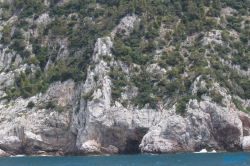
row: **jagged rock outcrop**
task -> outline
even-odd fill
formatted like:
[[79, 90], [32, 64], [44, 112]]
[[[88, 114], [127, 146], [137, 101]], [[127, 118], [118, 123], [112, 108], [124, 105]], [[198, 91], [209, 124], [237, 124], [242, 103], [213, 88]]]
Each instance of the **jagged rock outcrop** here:
[[[132, 33], [134, 26], [139, 26], [140, 19], [138, 15], [132, 14], [124, 17], [111, 33], [110, 37], [97, 38], [91, 59], [93, 64], [89, 66], [86, 72], [86, 79], [76, 82], [71, 79], [55, 82], [50, 85], [47, 91], [25, 99], [20, 98], [8, 100], [4, 98], [7, 94], [4, 90], [4, 86], [13, 86], [15, 82], [15, 74], [19, 74], [29, 68], [34, 71], [41, 68], [34, 65], [28, 65], [15, 51], [11, 52], [6, 48], [2, 49], [0, 44], [0, 84], [2, 101], [0, 99], [0, 156], [8, 156], [22, 153], [30, 155], [52, 154], [53, 155], [76, 154], [82, 155], [91, 154], [152, 153], [167, 153], [194, 152], [205, 148], [209, 150], [224, 151], [250, 150], [250, 116], [238, 110], [231, 102], [231, 96], [227, 94], [227, 90], [212, 80], [214, 88], [224, 97], [224, 105], [216, 103], [209, 97], [202, 95], [200, 103], [195, 99], [190, 99], [185, 113], [181, 115], [176, 113], [176, 104], [168, 106], [171, 101], [165, 98], [165, 103], [158, 99], [157, 109], [150, 108], [147, 103], [143, 108], [130, 104], [122, 104], [126, 99], [129, 103], [138, 93], [139, 88], [132, 85], [123, 87], [120, 100], [112, 99], [112, 80], [109, 74], [116, 66], [123, 73], [126, 80], [130, 81], [130, 76], [134, 74], [133, 68], [140, 70], [145, 66], [145, 71], [163, 80], [164, 85], [170, 78], [165, 78], [167, 72], [173, 69], [169, 66], [165, 68], [160, 67], [157, 61], [161, 58], [161, 50], [155, 58], [155, 62], [144, 66], [133, 64], [129, 65], [121, 60], [114, 57], [112, 53], [114, 38], [117, 33], [123, 33], [124, 36], [128, 36]], [[67, 37], [62, 39], [56, 38], [54, 43], [49, 43], [48, 35], [44, 40], [48, 43], [49, 48], [56, 49], [54, 45], [58, 46], [55, 60], [69, 58], [70, 54]], [[212, 41], [219, 44], [223, 43], [220, 29], [207, 34], [202, 41], [205, 46]], [[34, 23], [38, 26], [48, 24], [53, 20], [48, 13], [43, 13], [35, 20], [28, 18], [27, 20]], [[192, 95], [195, 95], [200, 88], [206, 88], [206, 82], [199, 80], [203, 77], [200, 75], [195, 78], [191, 84]], [[197, 35], [186, 39], [183, 45], [191, 45]], [[50, 64], [54, 63], [48, 55], [44, 71], [48, 70]], [[28, 31], [36, 38], [39, 34], [37, 27]], [[56, 4], [60, 7], [69, 0], [61, 0]], [[13, 70], [5, 73], [3, 69], [9, 69], [10, 64], [14, 66]], [[145, 43], [141, 43], [141, 48], [147, 45], [145, 38]], [[172, 103], [176, 103], [177, 99], [174, 95]], [[185, 72], [181, 79], [189, 76]], [[157, 96], [150, 94], [153, 101]], [[17, 18], [14, 16], [8, 20], [12, 21]], [[45, 5], [49, 5], [50, 1], [44, 1]], [[82, 49], [77, 49], [80, 55]], [[32, 46], [28, 46], [29, 50], [32, 50]], [[78, 56], [77, 52], [71, 56]], [[206, 68], [210, 67], [209, 62]], [[158, 23], [154, 23], [156, 28]], [[33, 106], [28, 106], [31, 102]]]
[[[114, 36], [115, 36], [117, 32], [121, 32], [125, 34], [126, 35], [128, 35], [133, 31], [134, 25], [135, 24], [137, 23], [137, 25], [139, 21], [140, 23], [140, 19], [138, 15], [132, 14], [130, 15], [129, 15], [123, 18], [120, 22], [113, 30], [111, 33], [112, 38], [114, 38]], [[125, 32], [122, 32], [123, 31]]]
[[245, 151], [249, 151], [250, 149], [250, 136], [247, 136], [243, 138], [242, 143], [242, 149]]
[[188, 112], [189, 115], [186, 117], [176, 115], [170, 116], [163, 120], [156, 126], [152, 127], [149, 131], [144, 137], [140, 146], [142, 152], [155, 153], [166, 153], [187, 152], [191, 152], [198, 151], [205, 148], [219, 150], [227, 150], [232, 151], [241, 149], [240, 145], [243, 134], [243, 128], [242, 123], [237, 114], [233, 109], [224, 108], [206, 101], [198, 103], [197, 101], [193, 101], [195, 109], [189, 109]]
[[[85, 154], [120, 153], [140, 153], [138, 152], [157, 153], [193, 152], [204, 148], [213, 149], [220, 151], [229, 150], [229, 151], [240, 150], [242, 145], [244, 150], [248, 148], [248, 127], [249, 117], [243, 113], [230, 108], [223, 107], [217, 104], [207, 101], [197, 102], [196, 100], [192, 101], [192, 108], [189, 108], [186, 116], [175, 115], [175, 109], [165, 109], [158, 111], [151, 109], [140, 109], [136, 108], [130, 109], [125, 108], [117, 101], [111, 107], [111, 82], [107, 74], [109, 68], [106, 63], [100, 56], [111, 56], [110, 49], [112, 43], [109, 38], [102, 38], [97, 41], [95, 54], [93, 58], [96, 62], [95, 68], [88, 71], [88, 76], [85, 83], [77, 86], [73, 81], [67, 81], [63, 83], [54, 83], [45, 94], [41, 94], [31, 98], [29, 100], [19, 99], [11, 106], [6, 111], [2, 111], [1, 117], [7, 119], [0, 124], [2, 128], [1, 133], [2, 137], [0, 147], [8, 152], [13, 153], [24, 152], [28, 154], [38, 153], [36, 154], [57, 152]], [[73, 106], [73, 112], [67, 111], [60, 113], [50, 109], [30, 110], [26, 108], [28, 101], [32, 101], [38, 105], [53, 100], [57, 99], [60, 105], [65, 106], [71, 103]], [[85, 100], [81, 95], [87, 93], [94, 89], [92, 100]], [[98, 80], [93, 79], [96, 75]]]
[[7, 153], [0, 149], [0, 157], [9, 157], [11, 155]]
[[[0, 117], [1, 121], [0, 128], [0, 148], [11, 154], [25, 153], [26, 154], [35, 154], [39, 152], [43, 151], [54, 154], [54, 152], [62, 151], [65, 153], [72, 153], [74, 148], [75, 142], [75, 135], [71, 132], [69, 128], [71, 121], [71, 115], [70, 111], [66, 111], [61, 113], [57, 111], [48, 108], [45, 104], [51, 101], [57, 99], [58, 103], [59, 104], [66, 109], [68, 104], [72, 101], [72, 96], [74, 92], [74, 82], [69, 80], [63, 83], [56, 83], [50, 86], [49, 90], [44, 94], [39, 94], [27, 100], [19, 98], [11, 103], [12, 106], [1, 103], [1, 107], [0, 109], [1, 113]], [[34, 102], [38, 109], [34, 108], [27, 108], [27, 106], [30, 101]]]

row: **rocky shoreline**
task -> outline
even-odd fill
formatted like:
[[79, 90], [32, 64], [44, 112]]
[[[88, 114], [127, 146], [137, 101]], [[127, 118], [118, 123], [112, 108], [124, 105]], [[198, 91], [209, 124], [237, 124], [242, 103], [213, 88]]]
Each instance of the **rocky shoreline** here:
[[[98, 117], [94, 116], [97, 110], [88, 109], [88, 118], [93, 120], [85, 127], [84, 135], [80, 137], [73, 134], [72, 129], [68, 126], [69, 132], [72, 139], [68, 139], [68, 142], [61, 138], [66, 135], [56, 135], [57, 141], [54, 140], [55, 135], [48, 135], [48, 133], [58, 132], [60, 128], [56, 127], [43, 130], [45, 132], [36, 134], [28, 128], [21, 128], [21, 130], [16, 130], [16, 136], [1, 137], [0, 147], [2, 150], [0, 156], [7, 156], [20, 154], [31, 155], [91, 155], [147, 153], [161, 154], [168, 153], [183, 153], [196, 152], [202, 149], [206, 149], [210, 151], [214, 150], [218, 152], [223, 151], [246, 151], [250, 150], [250, 142], [249, 131], [250, 117], [246, 114], [237, 110], [233, 107], [227, 108], [205, 101], [199, 102], [193, 101], [193, 108], [188, 108], [188, 114], [184, 116], [167, 114], [168, 110], [162, 112], [151, 110], [139, 110], [135, 112], [125, 111], [120, 111], [124, 114], [115, 111], [108, 114], [116, 114], [112, 120], [114, 123], [109, 124], [107, 120], [111, 120], [107, 118], [103, 118], [104, 114], [100, 112]], [[86, 141], [81, 139], [88, 137]], [[81, 140], [81, 146], [77, 146]], [[2, 141], [5, 137], [5, 142]], [[58, 141], [63, 140], [62, 143]]]
[[[72, 80], [68, 80], [63, 82], [56, 82], [50, 85], [49, 89], [43, 94], [39, 94], [27, 99], [19, 98], [14, 101], [7, 107], [2, 100], [0, 104], [0, 118], [2, 122], [0, 125], [0, 148], [7, 153], [1, 152], [5, 156], [9, 154], [47, 155], [80, 154], [78, 155], [99, 154], [118, 154], [141, 153], [153, 153], [157, 154], [168, 153], [183, 153], [200, 151], [202, 149], [212, 149], [218, 151], [233, 151], [250, 150], [250, 117], [246, 113], [239, 111], [231, 101], [231, 96], [226, 94], [226, 90], [219, 86], [215, 87], [224, 95], [224, 106], [211, 101], [209, 98], [203, 97], [203, 101], [198, 101], [192, 98], [187, 104], [186, 113], [182, 115], [176, 113], [175, 104], [171, 108], [167, 108], [161, 103], [158, 104], [157, 109], [150, 109], [146, 107], [142, 109], [132, 106], [124, 107], [119, 101], [113, 101], [111, 94], [111, 88], [112, 84], [108, 74], [110, 69], [104, 61], [98, 56], [111, 55], [111, 49], [112, 43], [110, 37], [102, 38], [97, 41], [93, 58], [96, 64], [93, 70], [89, 69], [87, 75], [86, 81], [82, 83], [76, 83]], [[56, 100], [63, 109], [62, 112], [52, 108], [47, 108], [43, 105]], [[131, 89], [124, 92], [123, 96], [130, 99], [137, 93], [137, 89]], [[120, 62], [112, 61], [117, 65], [121, 65], [124, 71], [129, 70], [126, 66]], [[32, 108], [27, 108], [28, 103], [32, 101], [37, 107]], [[86, 99], [86, 95], [93, 91], [91, 99]]]
[[[109, 75], [111, 71], [116, 69], [126, 74], [126, 80], [131, 80], [130, 76], [138, 74], [133, 69], [140, 70], [141, 66], [134, 64], [129, 65], [113, 57], [112, 53], [113, 45], [113, 39], [118, 30], [123, 31], [128, 35], [132, 30], [135, 22], [139, 23], [140, 19], [137, 15], [131, 14], [122, 19], [120, 24], [112, 31], [110, 36], [97, 39], [92, 57], [93, 65], [87, 68], [86, 79], [76, 83], [70, 79], [63, 82], [53, 82], [45, 93], [41, 93], [26, 99], [20, 98], [0, 101], [0, 156], [3, 157], [20, 154], [31, 155], [90, 155], [123, 154], [154, 153], [152, 154], [185, 153], [195, 152], [205, 149], [209, 151], [250, 151], [250, 116], [238, 110], [232, 101], [232, 97], [242, 100], [243, 105], [249, 106], [250, 100], [243, 100], [236, 96], [231, 96], [228, 91], [213, 80], [213, 89], [223, 96], [222, 104], [215, 103], [209, 96], [201, 95], [201, 101], [190, 99], [186, 105], [186, 109], [182, 115], [176, 113], [177, 96], [165, 97], [164, 101], [150, 94], [152, 100], [157, 99], [156, 109], [152, 109], [147, 103], [143, 108], [128, 103], [138, 95], [138, 87], [132, 85], [127, 86], [122, 89], [120, 100], [112, 98], [112, 81]], [[1, 63], [0, 67], [1, 71], [13, 61], [17, 68], [11, 72], [0, 72], [0, 79], [1, 87], [12, 86], [15, 80], [15, 74], [27, 69], [34, 70], [36, 65], [21, 64], [22, 58], [11, 52], [7, 53], [7, 48], [0, 52]], [[154, 63], [144, 67], [151, 74], [166, 75], [167, 71]], [[59, 44], [63, 51], [56, 57], [68, 57], [70, 52], [62, 40]], [[197, 93], [197, 83], [200, 77], [197, 77], [191, 88], [193, 94]], [[6, 97], [5, 91], [1, 90], [1, 96]], [[205, 87], [205, 82], [201, 80], [200, 84]], [[27, 107], [31, 101], [34, 107]], [[53, 107], [53, 102], [57, 104], [57, 108]], [[184, 72], [183, 79], [188, 76]], [[110, 59], [108, 63], [105, 59]]]
[[[40, 157], [49, 156], [98, 156], [121, 155], [125, 155], [127, 154], [111, 153], [106, 153], [102, 152], [96, 153], [83, 154], [79, 153], [65, 153], [61, 151], [53, 152], [51, 152], [39, 151], [33, 154], [11, 154], [4, 152], [6, 151], [0, 150], [0, 157], [17, 157], [22, 156], [20, 157], [31, 156], [42, 156]], [[193, 153], [217, 153], [234, 152], [244, 152], [243, 150], [237, 151], [229, 151], [221, 150], [216, 151], [212, 149], [202, 149], [201, 151], [191, 152], [187, 152], [169, 153], [157, 153], [160, 154], [181, 154], [186, 153], [184, 154]], [[134, 154], [130, 154], [128, 155], [142, 154], [140, 153], [135, 153]], [[147, 154], [156, 154], [154, 153], [144, 153]], [[249, 149], [248, 151], [245, 152], [249, 152]]]

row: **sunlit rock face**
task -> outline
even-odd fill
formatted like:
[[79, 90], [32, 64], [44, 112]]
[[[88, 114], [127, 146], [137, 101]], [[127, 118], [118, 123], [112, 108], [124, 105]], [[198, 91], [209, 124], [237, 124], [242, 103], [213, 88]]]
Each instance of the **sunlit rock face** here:
[[[0, 103], [0, 156], [8, 156], [17, 154], [40, 155], [54, 155], [123, 154], [150, 153], [174, 153], [199, 151], [203, 149], [221, 151], [229, 151], [250, 150], [250, 117], [246, 113], [239, 111], [230, 99], [238, 96], [231, 96], [225, 88], [220, 87], [219, 83], [213, 81], [213, 85], [223, 96], [225, 105], [221, 105], [212, 101], [210, 96], [201, 95], [201, 102], [191, 98], [186, 106], [186, 113], [182, 115], [176, 113], [176, 105], [177, 97], [165, 97], [165, 101], [157, 100], [156, 108], [152, 108], [147, 104], [141, 108], [132, 104], [132, 100], [137, 96], [139, 89], [132, 84], [124, 87], [119, 101], [112, 97], [112, 79], [109, 74], [117, 67], [122, 72], [126, 74], [125, 78], [128, 83], [135, 72], [135, 67], [139, 72], [143, 68], [152, 75], [162, 78], [166, 76], [168, 72], [174, 70], [172, 67], [163, 68], [156, 62], [142, 66], [134, 63], [130, 64], [114, 57], [114, 39], [118, 33], [122, 33], [126, 37], [130, 35], [135, 27], [139, 25], [142, 17], [135, 14], [129, 14], [121, 19], [108, 36], [98, 38], [93, 46], [93, 53], [90, 57], [92, 63], [86, 71], [86, 78], [77, 82], [70, 79], [51, 83], [46, 91], [24, 99], [20, 97], [10, 100], [4, 99], [7, 95], [4, 87], [15, 87], [15, 76], [30, 69], [32, 73], [40, 68], [38, 64], [29, 64], [23, 56], [14, 51], [9, 51], [9, 46], [3, 47], [0, 42], [0, 95], [2, 99]], [[58, 50], [54, 60], [64, 60], [73, 56], [77, 57], [81, 56], [81, 49], [71, 55], [67, 37], [62, 39], [57, 37], [52, 43], [47, 35], [42, 42], [55, 50], [55, 44]], [[26, 38], [31, 37], [39, 38], [40, 28], [51, 23], [55, 19], [47, 13], [43, 13], [34, 19], [30, 17], [25, 20], [37, 26], [22, 32]], [[213, 41], [218, 44], [222, 44], [221, 29], [208, 33], [201, 42], [205, 45]], [[205, 88], [207, 83], [200, 81], [201, 76], [197, 76], [191, 84], [192, 95], [196, 94], [200, 87]], [[248, 76], [250, 72], [241, 70], [239, 66], [231, 64], [220, 58], [223, 63], [236, 70], [239, 74]], [[16, 20], [18, 16], [13, 16], [7, 21], [0, 21], [0, 30], [5, 25]], [[45, 72], [49, 69], [54, 62], [50, 56], [46, 61]], [[30, 51], [34, 49], [29, 41], [25, 39], [26, 49]], [[69, 0], [60, 0], [54, 5], [61, 6], [66, 4]], [[182, 44], [186, 45], [191, 43], [195, 39], [191, 37], [186, 39]], [[158, 48], [154, 60], [161, 59], [161, 50]], [[249, 106], [249, 100], [241, 100], [244, 105]], [[50, 7], [50, 1], [45, 0], [44, 4]], [[158, 97], [150, 94], [152, 101]], [[183, 73], [182, 78], [188, 77], [188, 73]], [[209, 60], [206, 69], [211, 67]], [[224, 14], [228, 14], [227, 10], [223, 10]], [[12, 35], [15, 27], [11, 29]], [[86, 49], [82, 45], [82, 50]]]

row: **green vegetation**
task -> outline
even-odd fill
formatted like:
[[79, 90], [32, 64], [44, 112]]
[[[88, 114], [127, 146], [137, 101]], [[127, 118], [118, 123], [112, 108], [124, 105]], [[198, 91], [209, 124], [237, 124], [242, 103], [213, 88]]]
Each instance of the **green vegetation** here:
[[186, 106], [189, 101], [190, 97], [191, 96], [185, 95], [179, 100], [178, 101], [176, 107], [176, 113], [181, 114], [183, 115], [186, 111]]
[[110, 77], [112, 81], [113, 85], [111, 88], [112, 88], [112, 93], [111, 95], [114, 100], [115, 100], [121, 97], [121, 93], [124, 92], [123, 87], [125, 87], [127, 84], [127, 82], [125, 78], [125, 73], [122, 72], [118, 70], [113, 69], [109, 74]]
[[[43, 2], [42, 0], [14, 0], [14, 8], [17, 10], [21, 10], [21, 11], [20, 16], [20, 18], [30, 17], [34, 16], [36, 18], [41, 14], [42, 14], [43, 11], [46, 7]], [[20, 9], [24, 9], [22, 10]]]
[[[94, 49], [97, 38], [111, 35], [112, 30], [124, 16], [134, 13], [140, 17], [141, 22], [136, 22], [130, 35], [125, 35], [125, 30], [118, 28], [116, 36], [112, 39], [113, 45], [112, 51], [113, 57], [101, 56], [111, 69], [109, 75], [112, 82], [111, 93], [113, 101], [121, 99], [121, 93], [129, 91], [131, 87], [138, 87], [138, 95], [129, 100], [121, 101], [123, 105], [133, 104], [143, 109], [147, 103], [149, 108], [156, 108], [159, 101], [166, 101], [170, 98], [169, 105], [177, 102], [176, 113], [184, 114], [186, 106], [190, 98], [196, 98], [200, 101], [203, 94], [209, 95], [213, 101], [223, 105], [222, 101], [223, 97], [213, 86], [214, 81], [233, 95], [237, 95], [243, 99], [250, 99], [250, 82], [247, 76], [238, 73], [223, 61], [231, 62], [231, 65], [239, 65], [241, 70], [248, 71], [250, 62], [249, 43], [250, 37], [249, 0], [238, 1], [234, 0], [191, 0], [187, 1], [179, 0], [90, 0], [86, 1], [80, 0], [71, 0], [62, 5], [56, 5], [60, 0], [50, 0], [50, 6], [46, 6], [43, 0], [14, 0], [13, 3], [5, 2], [0, 3], [2, 10], [2, 20], [7, 21], [14, 14], [18, 16], [17, 20], [3, 26], [1, 43], [8, 53], [17, 53], [23, 58], [23, 62], [29, 65], [25, 72], [15, 73], [15, 81], [13, 86], [3, 88], [7, 95], [1, 99], [11, 100], [20, 97], [27, 98], [41, 92], [45, 92], [50, 84], [56, 81], [65, 81], [69, 79], [79, 82], [86, 80], [88, 69], [93, 70], [95, 65], [92, 59]], [[36, 24], [26, 18], [36, 20], [42, 13], [48, 13], [53, 20], [47, 24]], [[122, 61], [132, 70], [128, 75], [118, 66], [110, 64], [112, 59]], [[199, 75], [201, 80], [197, 83], [198, 91], [191, 97], [191, 86]], [[226, 7], [231, 7], [237, 11], [223, 17], [221, 10]], [[148, 72], [147, 67], [151, 64], [157, 64], [163, 73], [158, 71]], [[63, 107], [56, 107], [55, 102], [50, 102], [44, 108], [57, 108], [59, 112], [63, 111]], [[94, 89], [83, 96], [85, 100], [93, 100]], [[214, 33], [215, 40], [204, 45], [210, 33]], [[10, 67], [4, 71], [14, 70], [15, 54], [11, 61]], [[57, 57], [65, 48], [69, 55], [63, 58]], [[36, 66], [36, 72], [30, 68], [32, 64]], [[66, 43], [65, 47], [61, 48], [62, 41]], [[201, 86], [201, 81], [205, 82], [206, 87]], [[32, 49], [27, 48], [27, 44], [32, 45]], [[186, 44], [188, 40], [193, 42], [190, 44]], [[96, 82], [99, 78], [93, 77]]]
[[232, 99], [233, 103], [234, 103], [238, 110], [242, 111], [246, 113], [249, 113], [250, 112], [250, 108], [248, 107], [245, 109], [242, 105], [241, 101], [237, 100], [239, 99], [233, 98]]
[[56, 105], [54, 101], [49, 101], [46, 106], [46, 109], [52, 109], [56, 107]]
[[30, 101], [27, 106], [27, 108], [33, 108], [35, 105], [36, 104], [32, 101]]
[[201, 98], [202, 95], [207, 93], [208, 92], [207, 88], [202, 88], [197, 90], [197, 95], [198, 99], [202, 99]]
[[136, 105], [139, 105], [139, 108], [143, 108], [145, 104], [149, 103], [151, 108], [155, 108], [155, 104], [153, 99], [150, 96], [150, 95], [153, 91], [153, 83], [151, 79], [150, 74], [145, 71], [141, 71], [143, 72], [139, 74], [141, 75], [137, 75], [131, 78], [131, 80], [135, 85], [135, 86], [139, 88], [139, 93], [137, 97], [132, 100]]
[[83, 97], [86, 101], [91, 100], [94, 98], [93, 93], [94, 93], [94, 89], [92, 89], [92, 90], [85, 94]]
[[224, 97], [224, 96], [220, 94], [221, 93], [215, 91], [211, 91], [211, 93], [212, 101], [216, 102], [220, 104], [222, 104], [222, 100]]
[[9, 44], [11, 40], [11, 27], [9, 25], [5, 25], [7, 26], [4, 26], [2, 30], [2, 34], [1, 43], [5, 44]]

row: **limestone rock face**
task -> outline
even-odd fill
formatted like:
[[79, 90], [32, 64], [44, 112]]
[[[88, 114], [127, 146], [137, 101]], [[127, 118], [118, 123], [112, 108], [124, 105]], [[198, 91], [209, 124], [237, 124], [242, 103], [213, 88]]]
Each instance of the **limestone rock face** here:
[[241, 121], [242, 121], [243, 129], [243, 136], [249, 136], [250, 134], [250, 116], [245, 114], [246, 113], [240, 112], [242, 111], [237, 111], [237, 114]]
[[[11, 106], [6, 107], [1, 102], [0, 112], [1, 110], [0, 120], [1, 118], [0, 129], [0, 147], [7, 152], [14, 154], [22, 153], [29, 154], [33, 154], [39, 151], [55, 152], [61, 150], [67, 153], [72, 152], [74, 148], [75, 140], [75, 135], [71, 132], [69, 128], [71, 119], [71, 115], [69, 111], [68, 112], [65, 106], [65, 111], [60, 113], [54, 110], [50, 109], [46, 109], [46, 103], [53, 100], [57, 99], [58, 103], [63, 107], [71, 102], [74, 89], [74, 82], [70, 80], [63, 83], [58, 82], [50, 86], [49, 90], [44, 94], [39, 94], [31, 98], [27, 99], [23, 99], [19, 98], [11, 103]], [[34, 102], [36, 106], [41, 108], [37, 110], [34, 108], [27, 108], [27, 106], [30, 101]]]
[[[165, 153], [188, 152], [198, 151], [205, 148], [220, 151], [226, 150], [231, 151], [244, 149], [248, 150], [250, 146], [249, 139], [249, 128], [250, 120], [249, 116], [230, 107], [223, 107], [217, 104], [207, 101], [198, 102], [194, 99], [192, 108], [188, 107], [187, 114], [183, 116], [175, 114], [175, 107], [167, 109], [162, 107], [160, 110], [148, 109], [141, 109], [130, 107], [126, 108], [116, 100], [112, 105], [111, 88], [112, 84], [108, 75], [110, 68], [102, 58], [109, 55], [112, 60], [111, 48], [113, 44], [109, 37], [97, 39], [93, 58], [96, 64], [93, 69], [89, 68], [86, 81], [78, 84], [71, 80], [53, 83], [46, 93], [37, 95], [27, 99], [18, 98], [7, 106], [2, 101], [0, 105], [0, 117], [1, 121], [0, 126], [0, 148], [11, 154], [25, 153], [26, 154], [52, 154], [56, 155], [65, 154], [97, 154], [138, 153]], [[56, 101], [63, 109], [62, 113], [45, 106], [51, 101]], [[125, 72], [129, 72], [129, 68], [119, 62], [111, 60], [114, 65], [121, 65]], [[127, 91], [125, 96], [132, 96], [136, 93], [136, 89], [132, 89], [131, 91]], [[35, 102], [36, 108], [26, 108], [30, 101]], [[92, 99], [86, 99], [84, 96], [92, 91]], [[155, 69], [155, 65], [146, 69], [153, 72]], [[159, 72], [165, 72], [158, 69]]]
[[9, 157], [11, 155], [7, 153], [0, 149], [0, 157]]
[[[14, 100], [9, 101], [5, 99], [0, 100], [0, 156], [5, 156], [23, 153], [31, 155], [48, 154], [56, 155], [71, 154], [110, 154], [133, 153], [166, 153], [189, 152], [199, 151], [205, 148], [211, 150], [221, 151], [250, 150], [250, 117], [246, 114], [237, 110], [231, 102], [230, 96], [214, 82], [215, 86], [225, 98], [226, 107], [224, 107], [211, 101], [203, 96], [204, 101], [191, 100], [187, 105], [187, 113], [181, 116], [176, 114], [175, 107], [176, 100], [170, 101], [166, 104], [159, 102], [159, 109], [150, 109], [147, 105], [141, 109], [131, 104], [125, 107], [121, 100], [130, 102], [137, 94], [138, 88], [133, 86], [124, 88], [119, 101], [112, 98], [112, 81], [109, 75], [113, 68], [118, 66], [123, 73], [126, 73], [126, 80], [130, 81], [130, 74], [133, 72], [131, 68], [136, 67], [139, 71], [142, 66], [134, 64], [130, 66], [123, 62], [114, 58], [112, 54], [114, 36], [122, 31], [128, 36], [140, 20], [139, 16], [134, 14], [125, 16], [111, 33], [111, 37], [105, 37], [97, 39], [92, 57], [92, 63], [86, 72], [88, 78], [77, 83], [72, 80], [68, 80], [64, 82], [56, 82], [52, 83], [46, 92], [34, 96], [26, 99], [20, 97]], [[0, 70], [9, 68], [11, 61], [15, 60], [13, 64], [14, 70], [7, 73], [0, 71], [0, 94], [2, 98], [7, 95], [3, 89], [6, 86], [13, 86], [15, 79], [15, 73], [25, 72], [27, 68], [34, 70], [39, 67], [21, 63], [23, 59], [14, 52], [8, 52], [6, 48], [2, 49], [0, 44]], [[67, 40], [59, 38], [55, 40], [58, 46], [58, 50], [57, 59], [65, 59], [70, 56]], [[156, 63], [144, 67], [148, 73], [163, 76], [168, 72]], [[47, 24], [52, 20], [47, 13], [43, 13], [36, 21], [37, 24]], [[200, 75], [193, 84], [193, 94], [197, 93]], [[217, 41], [221, 34], [219, 30], [215, 36], [211, 35], [206, 40], [210, 40]], [[26, 106], [32, 101], [35, 105], [32, 109]], [[69, 0], [60, 0], [57, 5], [62, 5]], [[54, 62], [48, 60], [45, 70]], [[201, 87], [206, 87], [205, 82], [201, 82]], [[45, 5], [50, 2], [44, 1]], [[34, 36], [38, 33], [32, 32]], [[9, 21], [14, 21], [14, 17]], [[166, 106], [170, 103], [170, 107]]]
[[81, 148], [80, 149], [82, 153], [87, 154], [98, 154], [102, 153], [100, 151], [101, 146], [99, 142], [98, 144], [95, 140], [90, 140], [86, 141], [85, 143], [83, 143]]
[[144, 137], [140, 145], [141, 151], [151, 153], [166, 153], [187, 152], [198, 151], [205, 148], [219, 150], [227, 150], [232, 151], [241, 149], [240, 145], [243, 134], [243, 128], [242, 123], [236, 113], [231, 109], [227, 109], [205, 101], [205, 102], [196, 103], [198, 108], [188, 110], [188, 112], [191, 116], [186, 117], [182, 117], [178, 115], [171, 116], [163, 120], [156, 126], [151, 127], [148, 133]]
[[12, 58], [14, 55], [14, 53], [10, 52], [6, 52], [7, 49], [1, 49], [1, 45], [0, 48], [0, 70], [10, 65], [8, 64], [10, 63]]
[[102, 146], [101, 150], [102, 152], [108, 154], [118, 154], [119, 150], [117, 147], [110, 145], [106, 148], [103, 148]]
[[242, 147], [244, 151], [249, 151], [250, 149], [250, 136], [245, 136], [242, 141]]
[[250, 119], [249, 115], [247, 115], [244, 113], [239, 111], [237, 112], [238, 116], [242, 122], [243, 128], [243, 134], [242, 143], [241, 145], [243, 150], [245, 151], [249, 151], [250, 149]]
[[42, 24], [46, 25], [51, 22], [51, 20], [48, 13], [43, 13], [43, 14], [39, 16], [35, 22], [37, 23], [35, 24]]
[[125, 31], [125, 33], [124, 31], [125, 35], [129, 35], [133, 30], [134, 26], [135, 23], [140, 21], [140, 19], [137, 15], [133, 14], [131, 15], [127, 15], [126, 17], [122, 18], [122, 19], [119, 24], [119, 25], [116, 26], [111, 33], [112, 38], [114, 38], [115, 35], [118, 31], [119, 29], [119, 32], [123, 30]]

